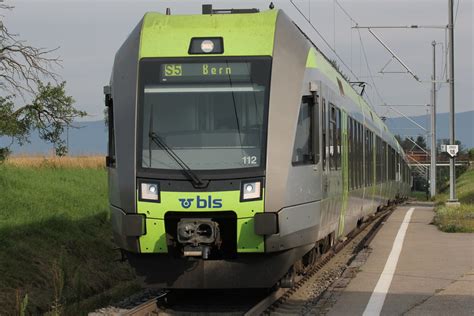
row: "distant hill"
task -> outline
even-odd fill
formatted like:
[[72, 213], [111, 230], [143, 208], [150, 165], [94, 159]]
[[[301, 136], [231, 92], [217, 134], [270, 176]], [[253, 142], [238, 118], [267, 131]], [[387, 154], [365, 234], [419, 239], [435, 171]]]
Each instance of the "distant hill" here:
[[[103, 120], [99, 121], [78, 122], [74, 125], [80, 128], [69, 128], [69, 151], [71, 155], [95, 155], [93, 154], [105, 155], [107, 146], [107, 131]], [[460, 140], [465, 147], [470, 148], [474, 148], [474, 111], [456, 113], [456, 138]], [[403, 136], [414, 136], [422, 134], [422, 130], [418, 128], [404, 117], [386, 119], [386, 123], [393, 133]], [[12, 147], [14, 154], [46, 154], [52, 152], [52, 145], [44, 142], [40, 140], [36, 133], [31, 138], [31, 143], [21, 147], [16, 144]], [[437, 127], [438, 139], [443, 138], [449, 138], [449, 113], [441, 113], [437, 115]], [[412, 119], [422, 126], [429, 129], [429, 118], [426, 116], [413, 116]], [[0, 139], [0, 147], [8, 143], [9, 139], [4, 137]]]
[[[457, 113], [455, 118], [456, 120], [456, 126], [455, 133], [456, 139], [461, 141], [462, 145], [468, 148], [474, 148], [474, 111]], [[403, 117], [398, 117], [396, 118], [388, 118], [386, 121], [387, 126], [389, 127], [393, 134], [398, 134], [402, 136], [416, 136], [424, 133], [423, 131], [407, 119]], [[437, 139], [449, 139], [449, 113], [437, 113]], [[426, 115], [422, 116], [415, 116], [410, 118], [413, 120], [428, 130], [430, 130], [430, 117]]]
[[[105, 155], [107, 148], [107, 130], [103, 120], [99, 121], [77, 122], [73, 124], [78, 128], [69, 128], [69, 153], [72, 155]], [[37, 133], [33, 133], [29, 144], [26, 144], [20, 147], [18, 144], [14, 144], [11, 148], [14, 154], [47, 154], [52, 152], [53, 148], [52, 144], [46, 143], [39, 138]], [[9, 140], [3, 136], [0, 140], [0, 147], [4, 146]], [[65, 131], [62, 138], [67, 139], [67, 134]]]

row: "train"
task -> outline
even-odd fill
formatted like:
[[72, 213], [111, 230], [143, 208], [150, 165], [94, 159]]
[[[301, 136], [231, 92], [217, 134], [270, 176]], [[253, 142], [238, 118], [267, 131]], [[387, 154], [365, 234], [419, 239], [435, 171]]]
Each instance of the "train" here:
[[308, 38], [283, 10], [272, 8], [262, 11], [256, 9], [216, 10], [204, 4], [202, 14], [180, 15], [147, 12], [116, 53], [110, 81], [104, 88], [108, 125], [108, 189], [114, 241], [145, 286], [174, 289], [268, 288], [291, 285], [295, 275], [303, 273], [326, 251], [342, 240], [384, 206], [409, 196], [411, 173], [403, 150], [384, 123], [364, 99], [363, 95]]

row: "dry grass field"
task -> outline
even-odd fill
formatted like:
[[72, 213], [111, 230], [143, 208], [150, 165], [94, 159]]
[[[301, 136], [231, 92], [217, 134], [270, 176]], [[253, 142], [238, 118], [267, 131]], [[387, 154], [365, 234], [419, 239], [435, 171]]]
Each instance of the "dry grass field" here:
[[18, 167], [37, 168], [65, 168], [94, 169], [105, 168], [105, 156], [68, 156], [60, 157], [52, 155], [44, 156], [46, 155], [29, 155], [27, 156], [17, 155], [15, 156], [11, 156], [5, 161], [6, 165]]

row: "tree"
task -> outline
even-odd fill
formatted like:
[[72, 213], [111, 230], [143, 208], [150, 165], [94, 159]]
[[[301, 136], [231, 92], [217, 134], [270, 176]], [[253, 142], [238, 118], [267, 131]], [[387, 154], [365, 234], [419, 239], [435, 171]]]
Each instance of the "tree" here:
[[404, 139], [399, 135], [395, 135], [395, 137], [405, 152], [412, 151], [419, 151], [421, 146], [422, 149], [427, 150], [427, 148], [426, 139], [422, 136], [417, 136], [416, 140], [412, 137], [405, 137]]
[[414, 147], [416, 147], [414, 143], [413, 143], [414, 141], [412, 137], [405, 137], [400, 143], [401, 147], [407, 152], [408, 151], [412, 151]]
[[402, 139], [402, 136], [401, 136], [397, 134], [395, 137], [398, 142], [402, 148], [405, 152], [410, 151], [411, 151], [414, 145], [410, 140], [406, 137]]
[[[41, 139], [53, 143], [58, 155], [64, 155], [67, 151], [61, 136], [65, 126], [69, 126], [75, 118], [85, 116], [86, 112], [80, 111], [73, 107], [74, 99], [65, 92], [65, 82], [57, 82], [58, 77], [53, 71], [53, 67], [61, 62], [58, 57], [49, 57], [56, 49], [37, 48], [29, 45], [24, 41], [19, 39], [17, 34], [11, 33], [0, 20], [0, 136], [7, 136], [11, 138], [10, 144], [4, 147], [0, 147], [0, 162], [10, 153], [10, 148], [14, 141], [23, 144], [29, 141], [29, 136], [33, 130], [37, 130]], [[0, 4], [0, 10], [10, 10], [13, 8], [4, 4]], [[16, 107], [15, 102], [19, 96], [23, 105]], [[45, 84], [42, 79], [48, 79], [54, 81]]]
[[423, 136], [419, 135], [416, 139], [416, 141], [415, 141], [417, 145], [423, 149], [425, 149], [426, 151], [427, 147], [426, 140]]

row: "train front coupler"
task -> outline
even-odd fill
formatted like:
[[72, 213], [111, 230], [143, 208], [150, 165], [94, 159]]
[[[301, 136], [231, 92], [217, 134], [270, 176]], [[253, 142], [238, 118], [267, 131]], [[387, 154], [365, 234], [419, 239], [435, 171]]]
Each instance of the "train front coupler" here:
[[211, 219], [181, 219], [177, 225], [177, 237], [178, 241], [183, 247], [183, 255], [186, 257], [202, 257], [202, 259], [208, 259], [212, 249], [215, 248], [220, 248], [222, 241], [220, 235], [219, 224]]

